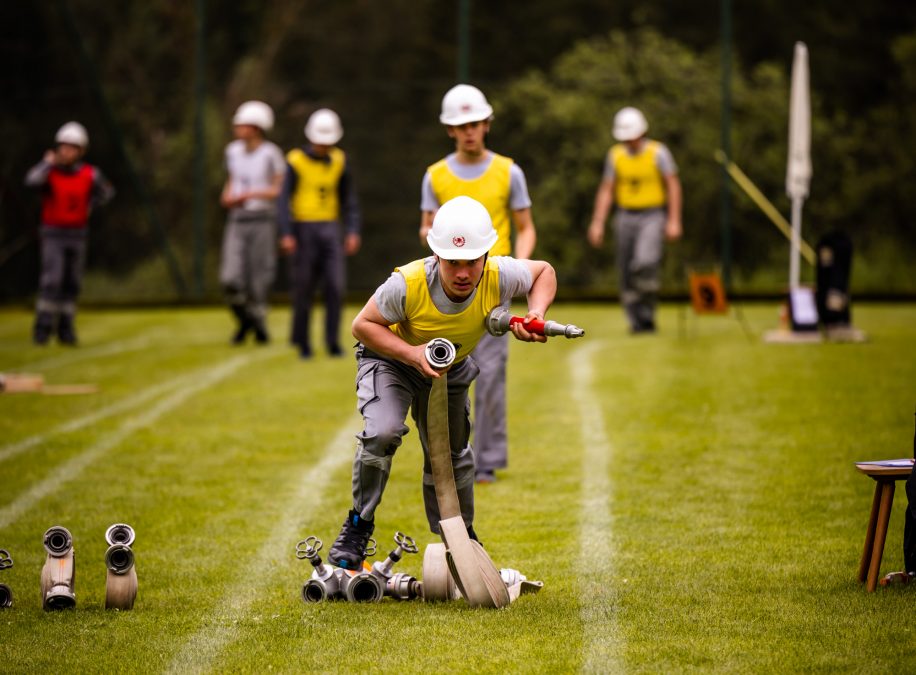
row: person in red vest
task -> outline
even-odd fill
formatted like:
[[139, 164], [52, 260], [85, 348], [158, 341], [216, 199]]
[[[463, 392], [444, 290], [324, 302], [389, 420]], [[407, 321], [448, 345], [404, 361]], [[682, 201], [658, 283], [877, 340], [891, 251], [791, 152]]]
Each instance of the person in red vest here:
[[46, 152], [42, 160], [28, 171], [25, 180], [26, 186], [40, 188], [42, 192], [41, 225], [41, 268], [33, 340], [38, 345], [46, 345], [55, 330], [60, 344], [74, 345], [78, 342], [75, 327], [76, 306], [86, 257], [88, 220], [93, 209], [110, 201], [114, 195], [114, 189], [98, 168], [82, 161], [88, 147], [88, 133], [80, 123], [71, 121], [63, 125], [56, 133], [54, 149]]

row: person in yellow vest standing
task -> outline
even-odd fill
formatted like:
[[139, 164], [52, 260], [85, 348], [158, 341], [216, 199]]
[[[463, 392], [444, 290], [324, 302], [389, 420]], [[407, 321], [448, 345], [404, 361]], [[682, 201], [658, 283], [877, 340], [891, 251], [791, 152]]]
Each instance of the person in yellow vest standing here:
[[614, 117], [613, 136], [619, 142], [608, 150], [603, 176], [596, 194], [593, 213], [587, 236], [591, 245], [597, 248], [603, 244], [606, 221], [612, 206], [616, 206], [614, 221], [618, 275], [621, 301], [633, 334], [656, 332], [655, 311], [660, 284], [659, 273], [665, 238], [672, 242], [682, 236], [681, 214], [682, 190], [677, 167], [668, 148], [660, 142], [647, 138], [648, 123], [642, 112], [632, 107], [624, 107]]
[[[398, 267], [366, 303], [352, 324], [353, 335], [359, 340], [356, 393], [365, 428], [358, 434], [352, 481], [353, 506], [328, 556], [328, 563], [347, 569], [359, 569], [365, 557], [367, 545], [376, 523], [374, 518], [391, 471], [393, 457], [408, 429], [404, 421], [411, 408], [424, 454], [423, 492], [426, 514], [431, 531], [438, 534], [440, 517], [430, 463], [427, 436], [427, 412], [432, 383], [441, 374], [427, 362], [425, 347], [433, 338], [446, 338], [456, 346], [456, 358], [448, 370], [448, 421], [452, 466], [461, 513], [470, 538], [478, 539], [474, 530], [474, 457], [469, 443], [468, 390], [479, 369], [473, 358], [468, 358], [486, 331], [484, 321], [490, 310], [508, 303], [512, 297], [527, 296], [528, 311], [524, 322], [543, 318], [556, 293], [556, 275], [550, 263], [487, 255], [498, 238], [487, 209], [474, 199], [459, 196], [437, 210], [427, 241], [434, 255]], [[510, 327], [517, 340], [545, 343], [546, 337], [529, 333], [521, 323]]]
[[[524, 173], [512, 160], [489, 150], [485, 145], [494, 111], [482, 92], [471, 85], [459, 84], [448, 91], [443, 98], [440, 120], [455, 145], [455, 151], [429, 167], [422, 181], [420, 238], [424, 243], [439, 205], [457, 196], [470, 196], [484, 205], [491, 216], [498, 238], [489, 252], [493, 257], [512, 254], [512, 223], [515, 227], [514, 258], [530, 259], [536, 243], [536, 231], [531, 212], [531, 202]], [[508, 462], [507, 414], [505, 388], [508, 347], [507, 335], [497, 337], [487, 334], [480, 341], [472, 357], [481, 370], [475, 386], [474, 409], [474, 447], [477, 482], [495, 481], [495, 470], [505, 468]]]
[[304, 360], [312, 356], [310, 336], [310, 314], [317, 283], [322, 280], [325, 309], [325, 344], [329, 354], [336, 357], [343, 354], [339, 341], [339, 327], [345, 289], [345, 256], [356, 254], [361, 244], [361, 219], [353, 176], [345, 152], [336, 146], [344, 134], [338, 115], [330, 109], [319, 109], [311, 115], [305, 127], [305, 135], [309, 143], [305, 147], [292, 150], [287, 155], [287, 172], [280, 201], [279, 220], [281, 231], [281, 251], [292, 256], [291, 277], [293, 304], [291, 342]]

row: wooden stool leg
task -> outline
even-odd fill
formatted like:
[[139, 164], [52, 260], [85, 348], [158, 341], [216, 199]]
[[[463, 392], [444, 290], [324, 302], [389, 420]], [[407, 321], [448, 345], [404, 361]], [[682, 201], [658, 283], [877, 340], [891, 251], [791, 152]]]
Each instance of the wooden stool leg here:
[[859, 582], [865, 582], [870, 565], [872, 553], [882, 491], [882, 485], [880, 481], [876, 481], [874, 494], [867, 529], [864, 546], [857, 577]]
[[882, 492], [878, 518], [875, 534], [875, 538], [868, 575], [866, 588], [868, 592], [873, 592], [876, 588], [880, 569], [880, 565], [886, 539], [887, 531], [895, 489], [895, 480], [882, 482]]

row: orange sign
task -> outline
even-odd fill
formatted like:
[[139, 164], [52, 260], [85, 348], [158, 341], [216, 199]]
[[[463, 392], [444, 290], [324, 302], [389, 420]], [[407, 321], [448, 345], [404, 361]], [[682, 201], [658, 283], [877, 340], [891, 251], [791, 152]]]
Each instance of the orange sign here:
[[688, 276], [689, 280], [691, 301], [695, 314], [718, 314], [727, 313], [728, 305], [719, 272], [705, 273], [690, 271]]

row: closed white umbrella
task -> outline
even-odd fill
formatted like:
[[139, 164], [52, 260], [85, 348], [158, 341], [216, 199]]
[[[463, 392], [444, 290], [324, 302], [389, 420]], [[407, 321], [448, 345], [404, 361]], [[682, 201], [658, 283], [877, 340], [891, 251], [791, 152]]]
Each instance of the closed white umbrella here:
[[809, 188], [812, 171], [810, 153], [811, 130], [810, 128], [811, 118], [808, 56], [807, 46], [802, 42], [795, 43], [791, 82], [788, 155], [786, 181], [786, 189], [792, 205], [792, 231], [790, 261], [790, 291], [799, 287], [799, 269], [801, 240], [801, 220], [802, 206], [809, 193]]

